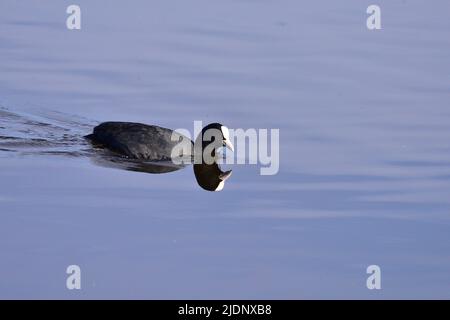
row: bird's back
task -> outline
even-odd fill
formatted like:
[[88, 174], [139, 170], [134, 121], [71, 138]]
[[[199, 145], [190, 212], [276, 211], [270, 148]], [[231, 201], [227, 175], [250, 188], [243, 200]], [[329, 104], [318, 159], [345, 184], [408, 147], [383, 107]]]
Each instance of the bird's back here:
[[184, 139], [190, 141], [187, 137], [183, 136], [172, 130], [157, 126], [138, 123], [122, 122], [104, 122], [94, 128], [93, 133], [85, 137], [113, 151], [121, 154], [130, 158], [152, 160], [170, 160], [173, 148]]

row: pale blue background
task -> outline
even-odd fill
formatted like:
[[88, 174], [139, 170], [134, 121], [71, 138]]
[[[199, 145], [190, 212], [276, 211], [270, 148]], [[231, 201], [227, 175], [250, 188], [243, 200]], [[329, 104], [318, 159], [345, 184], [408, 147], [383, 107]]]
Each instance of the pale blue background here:
[[[218, 121], [232, 128], [281, 128], [281, 172], [274, 176], [260, 176], [258, 166], [233, 166], [233, 175], [222, 193], [206, 193], [195, 184], [191, 168], [164, 175], [149, 175], [94, 166], [87, 158], [0, 153], [0, 298], [369, 298], [450, 298], [450, 1], [377, 1], [382, 10], [382, 31], [369, 31], [366, 27], [366, 8], [372, 1], [351, 0], [337, 1], [208, 1], [76, 1], [82, 8], [82, 31], [70, 31], [65, 28], [66, 8], [73, 1], [0, 1], [0, 106], [12, 110], [53, 110], [97, 120], [125, 120], [157, 124], [171, 128], [192, 127], [194, 120]], [[65, 268], [72, 263], [82, 267], [82, 291], [67, 291]], [[382, 291], [370, 291], [365, 287], [367, 265], [378, 264], [382, 269]]]

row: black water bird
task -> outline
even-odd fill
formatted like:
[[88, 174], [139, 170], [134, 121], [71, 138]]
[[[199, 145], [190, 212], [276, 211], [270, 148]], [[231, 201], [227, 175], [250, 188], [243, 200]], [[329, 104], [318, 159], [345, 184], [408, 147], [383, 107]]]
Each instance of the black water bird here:
[[93, 133], [84, 137], [98, 148], [105, 148], [122, 157], [121, 162], [114, 157], [107, 159], [103, 158], [100, 162], [104, 165], [123, 168], [129, 170], [151, 173], [163, 173], [177, 170], [185, 166], [179, 162], [183, 159], [194, 164], [194, 171], [197, 182], [204, 189], [210, 191], [219, 191], [223, 189], [225, 181], [231, 176], [231, 170], [223, 173], [216, 161], [216, 149], [225, 146], [234, 152], [234, 148], [230, 140], [229, 131], [227, 127], [219, 123], [213, 123], [204, 127], [194, 143], [187, 137], [173, 130], [153, 125], [125, 122], [104, 122], [94, 128]]

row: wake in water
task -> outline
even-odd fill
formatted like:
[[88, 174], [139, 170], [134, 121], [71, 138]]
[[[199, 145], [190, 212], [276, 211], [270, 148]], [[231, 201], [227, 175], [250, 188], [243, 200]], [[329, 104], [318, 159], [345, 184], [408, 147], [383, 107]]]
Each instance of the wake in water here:
[[11, 111], [0, 106], [0, 151], [18, 153], [23, 155], [32, 154], [56, 154], [77, 156], [92, 152], [92, 149], [82, 136], [91, 130], [95, 123], [84, 118], [72, 116], [53, 111], [46, 111], [30, 113]]
[[54, 155], [76, 157], [88, 157], [97, 165], [147, 173], [163, 173], [177, 170], [183, 167], [175, 165], [171, 162], [144, 162], [125, 158], [106, 149], [94, 147], [83, 137], [92, 132], [93, 128], [98, 122], [77, 116], [47, 110], [43, 111], [23, 112], [12, 111], [0, 106], [0, 158], [15, 155], [25, 156], [30, 155]]

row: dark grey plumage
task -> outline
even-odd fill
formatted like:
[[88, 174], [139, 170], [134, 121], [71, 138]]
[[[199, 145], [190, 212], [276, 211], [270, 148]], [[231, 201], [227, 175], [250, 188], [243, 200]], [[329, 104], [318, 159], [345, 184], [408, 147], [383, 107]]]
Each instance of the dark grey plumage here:
[[[231, 176], [231, 170], [223, 172], [215, 161], [216, 149], [225, 145], [233, 151], [233, 146], [229, 139], [229, 129], [218, 123], [212, 123], [204, 127], [198, 136], [195, 144], [188, 138], [172, 130], [157, 126], [138, 123], [120, 122], [105, 122], [95, 127], [92, 134], [85, 136], [94, 146], [104, 148], [126, 157], [126, 159], [108, 155], [103, 155], [95, 161], [100, 164], [135, 171], [153, 173], [162, 173], [174, 171], [184, 167], [184, 164], [176, 165], [172, 157], [183, 157], [183, 160], [200, 160], [194, 164], [194, 171], [197, 182], [204, 189], [210, 191], [219, 191], [223, 189], [225, 181]], [[213, 148], [205, 154], [206, 148], [212, 144]], [[203, 139], [207, 132], [209, 138]], [[171, 155], [173, 151], [181, 153]], [[213, 159], [213, 164], [207, 161]], [[194, 159], [194, 152], [198, 153]]]
[[[152, 125], [147, 125], [139, 123], [121, 122], [104, 122], [94, 128], [93, 133], [85, 137], [94, 143], [99, 144], [113, 151], [132, 159], [139, 159], [157, 161], [170, 160], [173, 148], [184, 139], [190, 142], [192, 149], [193, 143], [188, 138], [172, 130]], [[180, 153], [178, 156], [189, 156]]]

